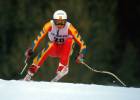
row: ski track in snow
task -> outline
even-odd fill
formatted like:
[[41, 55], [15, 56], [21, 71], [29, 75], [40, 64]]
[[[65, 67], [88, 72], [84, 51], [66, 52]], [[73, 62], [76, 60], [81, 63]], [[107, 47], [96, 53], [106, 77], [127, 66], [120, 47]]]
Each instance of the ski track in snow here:
[[20, 81], [14, 80], [4, 80], [0, 79], [0, 100], [140, 100], [140, 88], [127, 87], [107, 86], [91, 84], [80, 84], [56, 82], [42, 82], [44, 81], [38, 82], [33, 81], [27, 82], [23, 81], [19, 80]]

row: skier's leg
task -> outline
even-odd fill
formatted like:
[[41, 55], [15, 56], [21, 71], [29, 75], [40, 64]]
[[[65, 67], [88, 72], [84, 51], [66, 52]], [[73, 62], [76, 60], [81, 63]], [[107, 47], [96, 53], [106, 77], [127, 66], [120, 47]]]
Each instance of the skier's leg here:
[[56, 77], [55, 77], [50, 81], [53, 82], [57, 82], [59, 80], [68, 73], [69, 69], [68, 70], [68, 66], [65, 66], [60, 63], [59, 64], [59, 65], [57, 69], [56, 74], [57, 74]]
[[53, 44], [49, 44], [49, 47], [45, 50], [44, 48], [41, 53], [33, 59], [33, 63], [29, 68], [27, 74], [24, 79], [24, 80], [28, 81], [32, 79], [30, 78], [37, 72], [40, 67], [44, 62], [48, 56], [48, 54], [49, 56], [53, 48]]
[[38, 67], [39, 69], [39, 66], [32, 64], [29, 68], [27, 74], [24, 78], [24, 80], [29, 81], [31, 80], [31, 78], [34, 74], [35, 72], [36, 74]]
[[68, 64], [69, 66], [69, 61], [71, 53], [73, 42], [71, 38], [69, 39], [67, 39], [66, 42], [63, 47], [59, 48], [62, 50], [60, 58], [60, 62], [56, 72], [56, 75], [57, 73], [56, 77], [51, 80], [53, 82], [55, 82], [59, 80], [64, 76], [67, 74], [68, 74], [69, 69]]

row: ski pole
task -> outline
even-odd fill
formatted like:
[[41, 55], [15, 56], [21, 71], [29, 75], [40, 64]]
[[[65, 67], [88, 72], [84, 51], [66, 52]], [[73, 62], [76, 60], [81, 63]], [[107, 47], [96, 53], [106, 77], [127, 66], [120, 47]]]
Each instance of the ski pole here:
[[126, 86], [126, 84], [121, 81], [116, 75], [108, 71], [100, 71], [92, 68], [84, 62], [81, 63], [84, 65], [89, 69], [94, 72], [98, 73], [102, 73], [107, 74], [112, 76], [116, 79], [124, 86]]
[[25, 61], [25, 66], [24, 67], [20, 73], [20, 75], [22, 75], [28, 65], [27, 61], [27, 57]]

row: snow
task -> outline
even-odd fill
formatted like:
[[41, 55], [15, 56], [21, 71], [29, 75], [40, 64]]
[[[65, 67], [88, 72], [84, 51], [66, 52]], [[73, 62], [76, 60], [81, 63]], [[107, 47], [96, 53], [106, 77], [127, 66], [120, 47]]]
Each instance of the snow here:
[[0, 79], [0, 100], [140, 100], [140, 88], [126, 87], [108, 86], [99, 85], [91, 84], [80, 84], [56, 82], [42, 82], [44, 81], [38, 82], [33, 81], [27, 82], [19, 80], [4, 80]]

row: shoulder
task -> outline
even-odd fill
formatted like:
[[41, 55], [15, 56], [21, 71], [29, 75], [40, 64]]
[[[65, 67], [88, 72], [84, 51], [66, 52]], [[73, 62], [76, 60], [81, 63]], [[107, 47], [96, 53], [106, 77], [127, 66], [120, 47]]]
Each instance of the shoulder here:
[[46, 22], [43, 28], [46, 29], [50, 29], [51, 28], [53, 23], [51, 19], [50, 21]]
[[52, 26], [52, 20], [51, 20], [47, 22], [46, 22], [44, 26]]
[[67, 21], [66, 24], [69, 28], [71, 24], [71, 23]]
[[72, 23], [68, 22], [67, 22], [69, 25], [69, 29], [75, 29], [74, 25]]
[[69, 24], [69, 31], [71, 31], [73, 33], [77, 33], [77, 29], [70, 23]]

